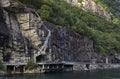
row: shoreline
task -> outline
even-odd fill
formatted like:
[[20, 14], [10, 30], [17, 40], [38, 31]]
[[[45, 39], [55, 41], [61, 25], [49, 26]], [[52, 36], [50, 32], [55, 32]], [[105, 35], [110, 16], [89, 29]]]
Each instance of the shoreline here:
[[80, 71], [93, 70], [97, 70], [100, 69], [98, 70], [107, 69], [115, 69], [120, 68], [120, 64], [107, 64], [103, 63], [93, 64], [92, 63], [88, 65], [86, 64], [77, 64], [73, 66], [73, 70], [76, 71]]
[[53, 71], [46, 72], [42, 72], [38, 71], [41, 69], [36, 68], [38, 69], [27, 70], [24, 72], [16, 72], [18, 71], [15, 72], [11, 71], [10, 73], [6, 71], [0, 70], [0, 76], [8, 75], [13, 74], [15, 75], [20, 74], [34, 74], [38, 73], [37, 74], [45, 73], [49, 73], [53, 72], [51, 73], [58, 72], [56, 73], [63, 72], [69, 71], [67, 72], [72, 71], [91, 71], [98, 70], [111, 69], [115, 69], [120, 68], [120, 64], [112, 64], [98, 63], [94, 63], [96, 64], [91, 63], [87, 64], [89, 63], [84, 63], [80, 64], [76, 63], [78, 64], [73, 64], [73, 66], [66, 68], [63, 69], [58, 71], [56, 68], [56, 71], [55, 71], [51, 69], [49, 69]]

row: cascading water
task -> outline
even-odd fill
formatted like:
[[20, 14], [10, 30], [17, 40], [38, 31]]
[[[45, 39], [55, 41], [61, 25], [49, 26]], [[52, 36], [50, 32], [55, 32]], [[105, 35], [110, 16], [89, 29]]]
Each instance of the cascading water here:
[[[48, 43], [51, 36], [51, 32], [42, 21], [42, 24], [44, 27], [48, 32], [48, 34], [43, 44], [39, 50], [39, 52], [35, 55], [37, 56], [43, 54], [45, 54], [47, 46], [48, 46]], [[38, 17], [39, 21], [41, 21], [41, 19], [39, 15], [36, 11], [34, 11], [35, 13]]]

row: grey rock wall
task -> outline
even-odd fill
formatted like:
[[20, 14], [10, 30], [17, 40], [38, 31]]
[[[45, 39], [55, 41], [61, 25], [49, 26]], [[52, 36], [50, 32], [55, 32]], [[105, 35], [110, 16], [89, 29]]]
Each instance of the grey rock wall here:
[[[1, 51], [4, 61], [9, 62], [14, 62], [12, 61], [16, 62], [18, 61], [25, 62], [30, 59], [30, 58], [33, 54], [34, 57], [34, 53], [37, 53], [39, 49], [39, 46], [43, 43], [41, 42], [42, 38], [41, 40], [42, 35], [45, 35], [41, 33], [43, 32], [42, 31], [41, 27], [42, 29], [41, 21], [39, 21], [37, 16], [35, 14], [33, 10], [28, 8], [22, 4], [20, 4], [15, 2], [11, 3], [10, 1], [10, 5], [6, 6], [5, 1], [4, 3], [3, 1], [4, 5], [2, 5], [1, 10], [1, 14], [2, 14], [0, 18], [1, 19], [3, 19], [1, 23], [2, 25], [0, 26], [1, 30], [0, 33], [5, 37], [5, 33], [7, 37], [6, 38], [2, 39], [4, 40], [4, 39], [8, 41], [7, 44], [5, 41], [1, 42], [3, 41], [0, 42], [3, 43], [2, 45], [1, 43]], [[3, 37], [1, 36], [0, 36], [1, 38]]]
[[52, 59], [50, 60], [57, 61], [70, 61], [85, 62], [91, 62], [93, 58], [94, 59], [97, 59], [97, 55], [94, 50], [93, 43], [93, 41], [85, 37], [83, 37], [80, 35], [74, 33], [68, 30], [63, 28], [64, 29], [57, 29], [52, 26], [52, 24], [50, 27], [50, 24], [47, 24], [51, 30], [52, 32], [51, 40], [50, 40], [51, 56]]
[[111, 13], [109, 13], [100, 5], [92, 0], [83, 0], [82, 3], [84, 10], [91, 10], [96, 13], [97, 13], [101, 16], [105, 17], [107, 20], [111, 20]]

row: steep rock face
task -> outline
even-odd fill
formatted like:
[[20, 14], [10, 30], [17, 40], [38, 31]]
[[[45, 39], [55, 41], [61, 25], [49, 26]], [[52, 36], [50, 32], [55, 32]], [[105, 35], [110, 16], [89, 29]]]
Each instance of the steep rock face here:
[[[65, 0], [66, 2], [72, 4], [74, 6], [82, 6], [83, 10], [88, 11], [86, 10], [91, 10], [95, 13], [97, 13], [101, 16], [105, 17], [107, 21], [108, 20], [111, 20], [111, 13], [110, 13], [105, 10], [104, 9], [102, 6], [92, 0], [82, 0], [82, 4], [81, 2], [80, 4], [78, 0]], [[118, 15], [120, 14], [118, 13], [117, 13]], [[118, 0], [116, 0], [116, 1], [117, 1]]]
[[6, 25], [5, 20], [3, 17], [4, 15], [2, 7], [0, 5], [0, 53], [1, 51], [0, 56], [1, 61], [3, 59], [2, 55], [3, 57], [2, 51], [4, 51], [4, 48], [8, 46], [6, 45], [10, 42], [7, 40], [11, 40], [9, 38], [9, 31], [7, 27], [7, 23]]
[[74, 33], [63, 28], [64, 29], [57, 29], [52, 26], [53, 25], [48, 24], [47, 25], [50, 29], [52, 32], [50, 43], [51, 53], [51, 60], [56, 61], [72, 61], [85, 62], [89, 62], [93, 59], [96, 59], [97, 58], [97, 54], [94, 51], [93, 45], [93, 41], [88, 39], [88, 38], [83, 37]]
[[[0, 8], [0, 39], [0, 59], [3, 59], [3, 61], [8, 62], [26, 62], [31, 59], [30, 58], [35, 59], [38, 61], [80, 61], [91, 61], [91, 59], [95, 59], [96, 58], [96, 54], [94, 53], [93, 42], [90, 40], [86, 38], [69, 31], [65, 29], [57, 29], [52, 25], [46, 22], [43, 23], [40, 18], [41, 17], [38, 17], [34, 10], [26, 7], [25, 5], [7, 0], [2, 0], [3, 2], [0, 3], [3, 5]], [[41, 48], [44, 47], [45, 45], [45, 54], [43, 54], [39, 53]], [[5, 2], [3, 1], [7, 1], [8, 2]]]
[[[42, 30], [40, 29], [42, 28], [41, 24], [42, 24], [38, 19], [34, 12], [30, 9], [25, 7], [24, 5], [16, 3], [17, 2], [9, 2], [8, 0], [8, 3], [3, 1], [3, 2], [1, 3], [5, 5], [2, 5], [3, 16], [0, 18], [4, 18], [3, 22], [1, 23], [4, 23], [4, 25], [1, 25], [1, 28], [5, 28], [5, 24], [6, 24], [7, 28], [8, 31], [9, 29], [9, 35], [6, 36], [10, 37], [10, 41], [8, 38], [9, 44], [8, 42], [7, 46], [2, 45], [0, 46], [5, 48], [4, 49], [0, 51], [3, 53], [4, 61], [17, 61], [21, 60], [26, 61], [30, 58], [30, 55], [34, 55], [35, 52], [36, 54], [39, 50], [39, 44], [40, 46], [42, 42], [41, 41]], [[6, 33], [5, 30], [3, 34]], [[9, 4], [11, 5], [6, 5]], [[10, 58], [7, 58], [8, 57]]]
[[112, 19], [111, 18], [110, 13], [108, 13], [108, 12], [104, 10], [104, 8], [100, 5], [91, 0], [83, 0], [82, 3], [84, 10], [91, 10], [96, 13], [97, 13], [102, 16], [106, 18], [108, 20]]
[[7, 7], [10, 6], [10, 0], [1, 0], [0, 2], [3, 7]]

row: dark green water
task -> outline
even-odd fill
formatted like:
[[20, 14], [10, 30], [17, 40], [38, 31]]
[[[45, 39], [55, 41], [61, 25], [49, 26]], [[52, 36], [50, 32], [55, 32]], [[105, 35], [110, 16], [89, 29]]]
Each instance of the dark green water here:
[[111, 70], [105, 70], [91, 71], [77, 72], [71, 72], [57, 73], [42, 74], [36, 74], [22, 75], [14, 75], [8, 76], [0, 77], [0, 79], [120, 79], [120, 69], [113, 69]]

